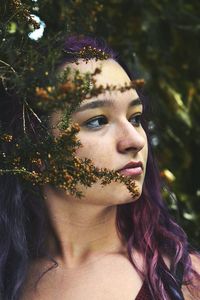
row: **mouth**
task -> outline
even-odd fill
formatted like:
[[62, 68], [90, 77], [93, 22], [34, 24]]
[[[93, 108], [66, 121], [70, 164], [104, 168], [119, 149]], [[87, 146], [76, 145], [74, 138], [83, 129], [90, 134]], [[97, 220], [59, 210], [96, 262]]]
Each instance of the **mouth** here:
[[142, 174], [143, 172], [143, 166], [142, 162], [138, 161], [140, 162], [131, 162], [127, 164], [123, 167], [122, 168], [117, 170], [117, 172], [121, 174], [121, 175], [130, 176], [138, 176]]

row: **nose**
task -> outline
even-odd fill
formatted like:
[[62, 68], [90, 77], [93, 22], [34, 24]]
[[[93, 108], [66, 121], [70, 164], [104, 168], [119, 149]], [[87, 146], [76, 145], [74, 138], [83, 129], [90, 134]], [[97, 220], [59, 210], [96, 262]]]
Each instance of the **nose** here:
[[142, 127], [135, 127], [127, 121], [126, 124], [121, 125], [119, 130], [117, 133], [117, 150], [121, 153], [134, 152], [138, 152], [145, 146], [146, 140], [146, 135]]

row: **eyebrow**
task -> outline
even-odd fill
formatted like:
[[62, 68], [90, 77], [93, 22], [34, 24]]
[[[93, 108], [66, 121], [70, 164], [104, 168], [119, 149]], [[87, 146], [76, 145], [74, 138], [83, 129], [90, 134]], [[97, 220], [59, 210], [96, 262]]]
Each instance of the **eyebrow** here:
[[[103, 107], [110, 107], [114, 106], [114, 101], [102, 99], [102, 100], [91, 101], [91, 102], [84, 104], [81, 106], [77, 108], [76, 112], [81, 112], [89, 109], [93, 109]], [[142, 105], [142, 102], [140, 98], [136, 98], [129, 103], [128, 107], [134, 107], [132, 106]]]

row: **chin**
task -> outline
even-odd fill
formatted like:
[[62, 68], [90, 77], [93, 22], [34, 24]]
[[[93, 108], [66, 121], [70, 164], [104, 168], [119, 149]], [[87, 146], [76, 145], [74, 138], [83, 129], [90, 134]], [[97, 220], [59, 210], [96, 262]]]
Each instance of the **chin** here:
[[138, 191], [138, 193], [137, 195], [133, 197], [132, 195], [124, 184], [123, 185], [121, 184], [115, 183], [111, 184], [105, 188], [104, 187], [104, 192], [101, 199], [107, 199], [106, 203], [107, 202], [110, 205], [117, 205], [129, 203], [136, 201], [140, 198], [142, 191], [142, 186], [140, 183], [136, 182], [136, 187]]
[[142, 191], [142, 183], [138, 181], [136, 181], [136, 187], [138, 191], [138, 196], [137, 194], [134, 198], [132, 195], [124, 184], [115, 182], [111, 182], [110, 184], [103, 186], [101, 184], [97, 183], [93, 184], [91, 187], [87, 188], [83, 186], [79, 186], [79, 191], [83, 192], [83, 197], [79, 199], [77, 198], [75, 199], [79, 202], [80, 201], [83, 203], [91, 204], [99, 206], [113, 206], [123, 204], [130, 203], [139, 199], [141, 195]]
[[[136, 188], [138, 193], [136, 194], [138, 195], [132, 196], [132, 194], [128, 191], [127, 187], [123, 187], [127, 190], [126, 191], [125, 193], [121, 193], [121, 196], [119, 192], [117, 199], [118, 197], [118, 201], [119, 203], [117, 204], [129, 203], [137, 201], [141, 196], [142, 192], [142, 184], [137, 182], [136, 180]], [[118, 196], [120, 195], [121, 197]]]

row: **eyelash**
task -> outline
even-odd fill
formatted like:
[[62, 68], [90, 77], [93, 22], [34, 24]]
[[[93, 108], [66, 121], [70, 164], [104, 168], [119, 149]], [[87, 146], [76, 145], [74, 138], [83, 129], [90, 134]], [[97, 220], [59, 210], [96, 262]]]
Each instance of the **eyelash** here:
[[[101, 116], [94, 117], [90, 119], [85, 122], [84, 121], [84, 126], [90, 129], [98, 129], [102, 128], [102, 126], [107, 124], [108, 122], [107, 118], [106, 117], [102, 115], [103, 116], [99, 115]], [[133, 122], [133, 126], [138, 127], [141, 125], [141, 118], [142, 114], [140, 112], [139, 114], [131, 116], [132, 117], [128, 120], [131, 120], [132, 118], [136, 121]], [[99, 121], [99, 120], [103, 121], [103, 124], [102, 124], [96, 126], [92, 125], [91, 126], [92, 122]]]
[[[104, 116], [96, 116], [98, 117], [94, 117], [90, 119], [85, 122], [84, 121], [84, 126], [91, 129], [98, 129], [102, 127], [104, 125], [108, 123], [107, 118]], [[99, 120], [103, 120], [104, 122], [104, 123], [98, 126], [95, 126], [91, 125], [93, 121], [94, 122]]]
[[136, 119], [134, 120], [136, 121], [134, 125], [135, 127], [139, 127], [141, 125], [141, 121], [142, 115], [140, 112], [140, 114], [134, 115], [130, 118]]

